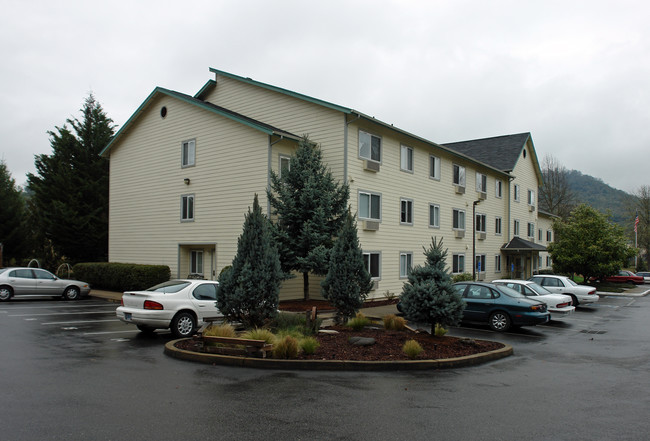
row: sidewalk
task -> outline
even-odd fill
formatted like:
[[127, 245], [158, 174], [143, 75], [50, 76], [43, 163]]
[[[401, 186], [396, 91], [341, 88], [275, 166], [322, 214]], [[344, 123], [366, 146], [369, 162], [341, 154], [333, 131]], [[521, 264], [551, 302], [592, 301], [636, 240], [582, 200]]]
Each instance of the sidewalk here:
[[625, 291], [620, 293], [599, 291], [595, 292], [600, 296], [613, 296], [636, 297], [642, 297], [650, 294], [650, 287], [647, 285], [638, 285], [633, 288], [625, 290]]

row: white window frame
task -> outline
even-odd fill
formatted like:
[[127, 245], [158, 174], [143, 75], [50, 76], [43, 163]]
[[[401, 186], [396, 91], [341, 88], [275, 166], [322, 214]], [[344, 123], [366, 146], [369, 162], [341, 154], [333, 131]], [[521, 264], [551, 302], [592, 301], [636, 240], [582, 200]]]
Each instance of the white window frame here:
[[454, 185], [457, 185], [461, 187], [465, 187], [466, 185], [466, 172], [465, 167], [457, 164], [453, 164], [453, 175], [452, 180]]
[[413, 266], [413, 252], [400, 252], [400, 274], [399, 278], [402, 279], [408, 278]]
[[[365, 264], [366, 269], [371, 276], [372, 280], [381, 280], [381, 252], [369, 251], [367, 252], [363, 252], [364, 266]], [[372, 271], [374, 257], [376, 257], [376, 263], [377, 275], [373, 275]]]
[[439, 157], [430, 154], [429, 159], [429, 178], [440, 181], [441, 177], [441, 161]]
[[204, 250], [190, 250], [190, 274], [195, 274], [204, 275], [204, 269], [203, 271], [204, 265]]
[[195, 217], [195, 194], [182, 194], [181, 197], [180, 216], [181, 222], [190, 222], [194, 221]]
[[474, 268], [477, 273], [479, 272], [478, 265], [479, 260], [481, 263], [481, 268], [480, 273], [486, 273], [486, 254], [476, 254], [475, 257]]
[[487, 175], [484, 174], [479, 172], [476, 172], [476, 191], [479, 192], [483, 193], [487, 193]]
[[[364, 220], [370, 220], [381, 221], [381, 216], [382, 194], [373, 192], [359, 190], [358, 195], [358, 203], [359, 207], [358, 214], [358, 218]], [[361, 208], [362, 206], [362, 195], [368, 195], [368, 205], [367, 209], [368, 213], [368, 216], [363, 216]], [[378, 209], [379, 213], [379, 218], [372, 217], [373, 207], [372, 202], [374, 197], [375, 197], [379, 205]]]
[[[382, 138], [379, 136], [370, 133], [363, 130], [359, 130], [359, 157], [362, 159], [369, 160], [375, 162], [381, 163], [382, 149]], [[373, 155], [373, 137], [377, 140], [378, 144], [378, 148], [376, 153], [377, 154]], [[366, 142], [370, 142], [367, 144], [367, 148], [364, 148], [365, 145], [362, 138], [366, 138], [367, 136]]]
[[541, 242], [543, 241], [543, 232], [541, 228], [539, 229], [538, 230], [538, 241]]
[[535, 224], [530, 222], [528, 222], [527, 225], [527, 236], [528, 238], [532, 238], [534, 241], [535, 235]]
[[283, 166], [283, 162], [286, 162], [286, 169], [290, 171], [290, 165], [291, 157], [287, 155], [281, 154], [279, 154], [278, 163], [278, 175], [281, 179], [282, 177], [282, 172], [284, 168]]
[[529, 189], [527, 195], [528, 201], [528, 205], [533, 206], [535, 206], [535, 191]]
[[[457, 209], [454, 208], [452, 211], [452, 229], [455, 230], [465, 231], [465, 210]], [[455, 225], [454, 218], [455, 216], [456, 211], [458, 214], [457, 218], [458, 220], [456, 227]], [[460, 226], [461, 222], [462, 220], [462, 227]]]
[[519, 190], [519, 186], [518, 184], [514, 184], [514, 200], [515, 202], [519, 202], [520, 198]]
[[400, 200], [400, 225], [413, 225], [413, 218], [414, 214], [413, 212], [414, 204], [412, 199], [402, 198]]
[[414, 153], [413, 148], [405, 145], [401, 145], [400, 150], [400, 169], [407, 172], [412, 173], [414, 172]]
[[486, 223], [487, 216], [483, 213], [476, 213], [475, 224], [476, 232], [480, 232], [485, 233], [487, 232]]
[[460, 274], [465, 272], [465, 254], [461, 253], [456, 253], [452, 254], [452, 273], [455, 274]]
[[502, 198], [503, 192], [503, 181], [501, 180], [496, 180], [495, 183], [495, 194], [496, 198]]
[[516, 236], [520, 236], [520, 221], [516, 219], [514, 220], [513, 235]]
[[196, 152], [196, 139], [192, 139], [181, 142], [181, 167], [184, 168], [195, 166]]
[[495, 219], [495, 235], [500, 236], [502, 235], [502, 219], [500, 216], [496, 216]]
[[[434, 228], [440, 228], [440, 205], [431, 203], [429, 205], [429, 227]], [[432, 220], [432, 208], [433, 210], [433, 223]]]
[[501, 271], [501, 256], [502, 255], [498, 254], [496, 255], [495, 256], [495, 273], [500, 273]]
[[552, 230], [547, 230], [546, 234], [546, 238], [547, 242], [552, 242]]

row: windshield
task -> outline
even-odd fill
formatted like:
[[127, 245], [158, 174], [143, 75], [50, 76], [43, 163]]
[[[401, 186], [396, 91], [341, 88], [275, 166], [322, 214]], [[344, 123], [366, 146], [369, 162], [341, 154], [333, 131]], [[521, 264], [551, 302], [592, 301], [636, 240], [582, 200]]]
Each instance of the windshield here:
[[165, 293], [175, 293], [190, 285], [190, 282], [183, 281], [177, 280], [169, 280], [171, 281], [164, 282], [147, 289], [146, 291], [160, 292]]
[[501, 293], [505, 294], [510, 297], [517, 298], [525, 298], [526, 296], [515, 290], [504, 285], [498, 285], [497, 288]]
[[540, 295], [543, 295], [552, 294], [550, 291], [534, 282], [532, 282], [526, 285], [526, 286], [535, 292]]

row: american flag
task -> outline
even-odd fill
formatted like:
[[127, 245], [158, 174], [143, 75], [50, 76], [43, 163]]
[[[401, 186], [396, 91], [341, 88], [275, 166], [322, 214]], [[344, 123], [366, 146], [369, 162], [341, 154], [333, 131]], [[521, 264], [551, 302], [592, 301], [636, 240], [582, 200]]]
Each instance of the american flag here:
[[636, 234], [638, 226], [639, 222], [639, 217], [637, 212], [634, 224], [634, 231]]

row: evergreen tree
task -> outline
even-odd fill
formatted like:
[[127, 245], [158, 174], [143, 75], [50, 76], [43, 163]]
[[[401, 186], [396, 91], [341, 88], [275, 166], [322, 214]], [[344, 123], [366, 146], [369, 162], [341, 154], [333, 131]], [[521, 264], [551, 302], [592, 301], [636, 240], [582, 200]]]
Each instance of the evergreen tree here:
[[553, 261], [553, 270], [559, 273], [574, 274], [580, 274], [587, 280], [592, 277], [598, 278], [612, 275], [627, 265], [629, 259], [635, 255], [636, 250], [630, 247], [622, 227], [611, 222], [608, 216], [585, 204], [581, 204], [574, 210], [566, 221], [558, 221], [554, 222], [555, 241], [547, 246]]
[[457, 325], [461, 321], [465, 305], [460, 295], [453, 289], [451, 277], [446, 267], [447, 250], [442, 248], [442, 239], [438, 242], [433, 237], [431, 246], [427, 249], [423, 247], [426, 261], [424, 266], [417, 266], [412, 269], [408, 277], [408, 283], [404, 284], [400, 300], [400, 304], [406, 318], [411, 321], [429, 323], [433, 331], [437, 323], [444, 327]]
[[303, 292], [305, 301], [309, 299], [309, 272], [323, 276], [327, 273], [330, 251], [333, 245], [334, 239], [340, 230], [346, 216], [349, 191], [347, 184], [341, 185], [334, 181], [331, 173], [323, 164], [321, 150], [305, 136], [301, 141], [295, 155], [291, 158], [289, 169], [283, 171], [281, 176], [271, 172], [271, 190], [267, 194], [274, 215], [278, 215], [275, 231], [283, 269], [286, 273], [297, 271], [303, 274]]
[[238, 238], [237, 253], [233, 260], [231, 268], [221, 272], [219, 279], [219, 286], [217, 292], [217, 306], [228, 319], [241, 322], [247, 326], [262, 326], [267, 319], [276, 317], [279, 301], [279, 290], [284, 273], [282, 273], [278, 252], [273, 242], [270, 223], [262, 211], [256, 194], [254, 198], [252, 212], [250, 208], [245, 218], [242, 235]]
[[82, 109], [83, 117], [81, 121], [77, 119], [67, 119], [70, 129], [66, 125], [48, 133], [53, 151], [52, 155], [38, 155], [34, 161], [38, 175], [28, 174], [28, 187], [33, 193], [32, 202], [33, 216], [37, 221], [36, 227], [43, 238], [50, 240], [57, 253], [65, 256], [74, 261], [106, 261], [108, 256], [108, 160], [98, 156], [114, 135], [114, 126], [92, 94], [86, 99]]
[[372, 287], [372, 280], [364, 264], [363, 254], [359, 244], [356, 225], [356, 217], [348, 211], [345, 222], [337, 240], [334, 245], [330, 255], [329, 269], [325, 280], [321, 283], [323, 297], [329, 301], [337, 310], [337, 322], [345, 321], [356, 314], [363, 304]]
[[0, 244], [2, 244], [2, 252], [0, 255], [0, 267], [4, 266], [3, 261], [9, 262], [9, 259], [23, 257], [26, 250], [27, 236], [23, 221], [24, 207], [24, 200], [20, 190], [16, 187], [15, 182], [6, 166], [4, 160], [0, 160], [0, 204], [2, 215], [2, 219], [0, 222]]

